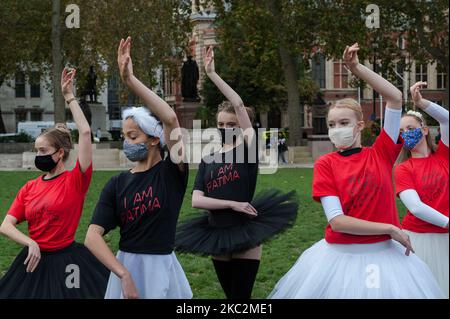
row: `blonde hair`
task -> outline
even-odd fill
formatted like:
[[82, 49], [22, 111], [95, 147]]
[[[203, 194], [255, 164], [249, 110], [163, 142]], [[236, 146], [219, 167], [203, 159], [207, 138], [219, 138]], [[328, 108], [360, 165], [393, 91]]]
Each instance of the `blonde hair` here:
[[[400, 164], [406, 161], [410, 158], [411, 158], [411, 151], [403, 147], [396, 161], [395, 166]], [[415, 119], [421, 126], [423, 128], [428, 128], [425, 119], [416, 115], [412, 114], [404, 114], [401, 118], [407, 117], [411, 117]], [[429, 131], [425, 138], [428, 147], [431, 151], [431, 153], [435, 153], [436, 150], [436, 146], [432, 140], [430, 132]]]
[[56, 123], [55, 127], [44, 130], [38, 137], [43, 137], [49, 142], [51, 146], [58, 150], [63, 147], [64, 152], [63, 161], [64, 161], [68, 158], [73, 145], [70, 130], [65, 126], [67, 125], [60, 123]]
[[345, 98], [336, 101], [332, 104], [330, 106], [328, 111], [327, 116], [331, 109], [336, 108], [347, 108], [353, 110], [355, 114], [358, 121], [362, 121], [363, 119], [363, 113], [361, 105], [355, 100], [351, 98]]
[[[229, 113], [236, 114], [235, 110], [232, 104], [228, 101], [223, 101], [218, 107], [218, 109], [216, 115], [216, 120], [217, 122], [219, 112], [220, 113], [223, 112]], [[254, 119], [254, 111], [249, 107], [245, 107], [251, 123], [253, 123]]]

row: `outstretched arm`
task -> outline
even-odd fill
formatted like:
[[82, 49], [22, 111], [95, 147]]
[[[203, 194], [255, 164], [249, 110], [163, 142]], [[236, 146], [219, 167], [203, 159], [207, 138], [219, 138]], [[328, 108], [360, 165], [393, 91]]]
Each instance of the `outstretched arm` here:
[[140, 298], [131, 275], [127, 269], [122, 265], [114, 255], [109, 247], [103, 238], [104, 229], [101, 226], [93, 224], [89, 226], [85, 241], [85, 245], [98, 260], [106, 266], [106, 267], [120, 278], [122, 283], [122, 290], [125, 299], [135, 299]]
[[61, 83], [62, 93], [66, 102], [68, 102], [69, 107], [73, 116], [75, 122], [79, 133], [79, 137], [78, 141], [79, 145], [78, 159], [80, 166], [81, 171], [85, 172], [92, 162], [92, 153], [91, 130], [89, 124], [84, 115], [73, 93], [73, 80], [76, 74], [75, 68], [70, 71], [66, 68], [64, 68], [61, 78]]
[[18, 219], [13, 216], [7, 215], [4, 220], [0, 227], [0, 234], [2, 234], [19, 244], [28, 247], [28, 255], [26, 259], [24, 264], [27, 265], [26, 272], [33, 272], [39, 264], [41, 257], [40, 249], [37, 243], [29, 237], [16, 228]]
[[358, 55], [359, 47], [358, 43], [356, 43], [351, 46], [347, 46], [343, 54], [343, 60], [347, 67], [353, 74], [371, 85], [373, 89], [381, 94], [386, 101], [385, 121], [383, 127], [386, 133], [390, 136], [394, 143], [397, 143], [400, 130], [400, 124], [402, 108], [402, 92], [399, 90], [392, 84], [381, 76], [363, 65], [359, 63]]
[[231, 209], [238, 212], [242, 212], [252, 216], [257, 216], [257, 211], [251, 204], [247, 202], [238, 202], [229, 200], [225, 200], [212, 198], [205, 196], [203, 192], [198, 190], [194, 190], [192, 197], [192, 207], [197, 208], [211, 210], [227, 209]]
[[402, 105], [402, 92], [395, 87], [395, 86], [378, 74], [363, 65], [359, 63], [359, 61], [357, 53], [360, 49], [358, 43], [356, 43], [351, 46], [346, 48], [343, 55], [343, 60], [346, 65], [353, 74], [368, 83], [372, 88], [383, 96], [387, 103], [387, 107], [395, 109], [401, 109]]
[[421, 109], [438, 121], [440, 125], [441, 137], [442, 142], [448, 147], [449, 145], [449, 111], [435, 103], [423, 98], [419, 90], [423, 88], [422, 87], [427, 85], [427, 82], [416, 82], [410, 89], [412, 98], [414, 102], [415, 106]]
[[[205, 49], [204, 56], [206, 74], [217, 87], [231, 103], [233, 106], [240, 126], [246, 135], [246, 137], [252, 140], [254, 135], [251, 122], [246, 109], [243, 102], [241, 98], [215, 71], [215, 67], [213, 46]], [[250, 140], [246, 140], [248, 145]]]
[[[131, 37], [129, 37], [125, 40], [121, 39], [118, 50], [118, 63], [121, 77], [123, 82], [140, 98], [153, 114], [155, 114], [161, 121], [163, 123], [164, 135], [169, 151], [176, 143], [179, 147], [177, 156], [182, 159], [184, 158], [184, 148], [180, 126], [175, 111], [166, 102], [155, 93], [147, 87], [138, 79], [134, 76], [133, 71], [132, 62], [130, 54], [131, 46]], [[184, 169], [184, 166], [180, 164], [180, 169]]]
[[365, 220], [345, 215], [342, 209], [341, 203], [338, 196], [322, 196], [320, 199], [329, 223], [333, 231], [355, 235], [389, 235], [401, 244], [406, 248], [405, 254], [409, 255], [410, 251], [413, 251], [411, 243], [408, 236], [396, 226], [390, 224], [367, 221]]
[[429, 206], [422, 202], [416, 190], [412, 189], [403, 190], [399, 195], [400, 198], [409, 211], [418, 218], [439, 227], [448, 228], [449, 218], [438, 211]]

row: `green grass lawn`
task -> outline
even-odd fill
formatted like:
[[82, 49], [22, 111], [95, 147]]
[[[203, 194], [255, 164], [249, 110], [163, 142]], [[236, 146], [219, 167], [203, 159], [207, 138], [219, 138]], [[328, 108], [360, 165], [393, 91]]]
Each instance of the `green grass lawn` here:
[[[292, 228], [277, 236], [271, 241], [264, 245], [262, 260], [253, 293], [253, 298], [265, 298], [271, 291], [276, 283], [289, 269], [295, 262], [301, 253], [315, 242], [322, 239], [326, 222], [321, 206], [311, 200], [312, 169], [288, 168], [279, 170], [275, 175], [262, 175], [258, 177], [257, 191], [273, 187], [286, 191], [294, 189], [299, 193], [300, 207], [296, 224]], [[178, 254], [178, 258], [188, 278], [195, 298], [225, 298], [218, 282], [209, 258], [200, 257], [188, 254]], [[0, 172], [0, 215], [2, 220], [19, 189], [29, 180], [38, 176], [39, 172]], [[85, 202], [83, 215], [76, 236], [76, 240], [81, 243], [83, 242], [91, 216], [101, 190], [109, 178], [119, 172], [111, 172], [99, 171], [94, 174], [87, 198]], [[0, 277], [4, 274], [20, 250], [20, 246], [0, 235]], [[193, 216], [197, 211], [191, 207], [191, 192], [196, 172], [191, 169], [188, 187], [180, 216], [180, 220]], [[115, 230], [106, 236], [107, 241], [115, 253], [118, 248], [119, 231]], [[403, 217], [404, 207], [398, 200], [399, 210]], [[26, 232], [26, 223], [20, 225], [20, 229]]]

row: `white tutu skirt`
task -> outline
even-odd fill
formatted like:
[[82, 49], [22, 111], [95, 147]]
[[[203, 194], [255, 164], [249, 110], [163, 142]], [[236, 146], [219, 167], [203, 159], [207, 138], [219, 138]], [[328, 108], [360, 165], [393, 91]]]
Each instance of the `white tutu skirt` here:
[[425, 298], [446, 298], [427, 265], [411, 252], [410, 256], [405, 255], [405, 248], [395, 241], [390, 240], [373, 244], [329, 244], [323, 239], [315, 244], [301, 255], [294, 265], [279, 281], [268, 298], [281, 299], [391, 299], [406, 298], [410, 299]]
[[[192, 292], [188, 281], [183, 270], [174, 253], [166, 255], [144, 254], [137, 254], [118, 251], [117, 258], [130, 272], [141, 299], [188, 299], [192, 298]], [[120, 278], [111, 272], [106, 291], [105, 299], [123, 299], [122, 287]]]
[[418, 233], [404, 230], [410, 237], [411, 243], [416, 254], [420, 258], [427, 264], [447, 298], [449, 297], [449, 233]]

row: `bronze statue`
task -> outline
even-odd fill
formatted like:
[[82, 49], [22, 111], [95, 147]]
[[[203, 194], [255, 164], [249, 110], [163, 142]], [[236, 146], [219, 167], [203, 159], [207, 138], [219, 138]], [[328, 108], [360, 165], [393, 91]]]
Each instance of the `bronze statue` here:
[[85, 93], [84, 95], [89, 95], [90, 101], [92, 103], [97, 103], [97, 90], [96, 85], [97, 75], [95, 74], [93, 66], [90, 66], [90, 69], [87, 78]]
[[188, 56], [186, 61], [183, 63], [182, 70], [182, 81], [181, 85], [183, 100], [186, 101], [195, 102], [199, 101], [198, 93], [197, 89], [197, 85], [199, 78], [199, 70], [196, 61], [192, 59], [192, 56]]

